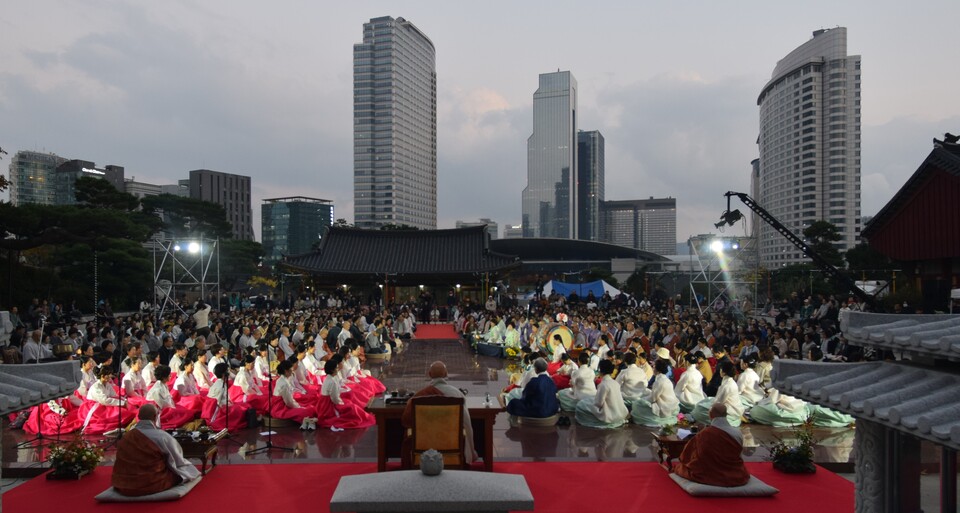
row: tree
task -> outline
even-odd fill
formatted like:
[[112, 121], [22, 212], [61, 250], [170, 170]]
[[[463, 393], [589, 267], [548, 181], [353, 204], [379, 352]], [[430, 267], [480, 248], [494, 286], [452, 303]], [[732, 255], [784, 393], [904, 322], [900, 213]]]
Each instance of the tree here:
[[337, 218], [334, 222], [332, 226], [335, 227], [350, 228], [354, 227], [354, 225], [350, 223], [347, 222], [346, 219], [342, 218]]
[[237, 285], [245, 282], [252, 276], [258, 273], [258, 263], [265, 254], [260, 243], [253, 241], [230, 239], [222, 239], [219, 241], [220, 247], [220, 282], [223, 290], [233, 290]]
[[140, 200], [134, 195], [118, 190], [107, 180], [84, 176], [76, 180], [75, 187], [75, 195], [78, 202], [91, 208], [112, 209], [124, 211], [134, 211], [140, 207]]
[[622, 290], [633, 296], [643, 296], [646, 288], [646, 267], [642, 267], [642, 268], [635, 270], [627, 279]]
[[[2, 175], [0, 175], [0, 193], [8, 188], [9, 184], [8, 180]], [[0, 155], [7, 154], [7, 152], [1, 148], [0, 149]]]
[[842, 236], [835, 225], [826, 221], [820, 220], [814, 222], [808, 227], [803, 230], [804, 237], [813, 250], [829, 263], [837, 267], [843, 267], [843, 257], [834, 244], [842, 239]]
[[162, 194], [157, 196], [149, 196], [141, 200], [144, 212], [163, 217], [164, 230], [174, 237], [196, 237], [201, 235], [211, 238], [227, 239], [232, 237], [232, 225], [228, 222], [225, 208], [215, 203], [168, 194]]
[[861, 243], [846, 252], [844, 257], [850, 270], [875, 276], [886, 277], [889, 273], [887, 272], [895, 267], [894, 263], [886, 256], [873, 248], [866, 243]]
[[415, 231], [420, 229], [406, 224], [397, 224], [391, 223], [380, 226], [380, 230], [387, 231]]

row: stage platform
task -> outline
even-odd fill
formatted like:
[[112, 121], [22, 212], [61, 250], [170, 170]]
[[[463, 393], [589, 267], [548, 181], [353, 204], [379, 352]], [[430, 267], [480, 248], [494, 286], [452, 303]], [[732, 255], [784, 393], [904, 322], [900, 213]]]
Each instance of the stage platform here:
[[[776, 496], [768, 498], [693, 498], [682, 491], [658, 464], [650, 462], [497, 462], [495, 472], [524, 475], [535, 499], [535, 511], [555, 513], [611, 510], [616, 511], [725, 512], [774, 511], [778, 513], [808, 512], [814, 504], [818, 513], [851, 512], [854, 508], [854, 490], [851, 482], [822, 468], [814, 475], [789, 475], [775, 471], [770, 463], [747, 463], [752, 475], [781, 490]], [[78, 481], [50, 481], [40, 476], [3, 494], [3, 510], [8, 513], [27, 513], [68, 509], [73, 513], [116, 511], [135, 511], [142, 513], [173, 511], [298, 511], [305, 508], [328, 511], [327, 505], [341, 476], [375, 472], [375, 463], [329, 463], [323, 464], [278, 463], [219, 466], [212, 470], [188, 496], [174, 503], [100, 504], [92, 498], [110, 485], [111, 467], [99, 467], [93, 474]], [[390, 490], [371, 490], [371, 493], [388, 494]]]

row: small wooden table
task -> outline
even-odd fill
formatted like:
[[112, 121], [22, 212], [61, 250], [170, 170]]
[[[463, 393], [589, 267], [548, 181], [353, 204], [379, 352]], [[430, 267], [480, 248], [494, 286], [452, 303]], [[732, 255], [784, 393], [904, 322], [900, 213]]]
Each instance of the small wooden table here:
[[[383, 396], [379, 396], [372, 399], [366, 410], [373, 414], [376, 419], [378, 432], [377, 468], [379, 473], [386, 470], [386, 463], [389, 458], [400, 458], [405, 431], [400, 420], [406, 405], [385, 405]], [[465, 404], [469, 411], [474, 435], [474, 447], [483, 460], [484, 470], [492, 473], [493, 467], [493, 439], [492, 430], [497, 414], [506, 410], [495, 404], [488, 407], [483, 406], [484, 399], [479, 397], [467, 397]]]
[[676, 434], [665, 435], [655, 434], [654, 439], [658, 445], [658, 449], [657, 454], [660, 465], [669, 472], [672, 472], [672, 460], [679, 457], [689, 441], [694, 435], [692, 434], [681, 440]]
[[195, 440], [190, 437], [175, 436], [175, 438], [180, 444], [185, 458], [193, 458], [202, 460], [201, 474], [205, 475], [207, 471], [207, 463], [209, 458], [211, 465], [211, 469], [216, 466], [216, 461], [218, 450], [218, 442], [228, 435], [228, 431], [225, 429], [217, 433], [211, 433], [208, 439], [203, 441]]

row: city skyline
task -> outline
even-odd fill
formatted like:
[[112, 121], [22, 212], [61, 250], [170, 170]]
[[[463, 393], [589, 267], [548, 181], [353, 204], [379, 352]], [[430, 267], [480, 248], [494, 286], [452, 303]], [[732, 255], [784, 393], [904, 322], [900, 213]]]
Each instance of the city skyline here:
[[[680, 7], [608, 3], [609, 16], [583, 16], [574, 3], [556, 3], [549, 23], [537, 23], [543, 11], [533, 6], [494, 3], [470, 13], [448, 4], [375, 3], [328, 12], [318, 5], [276, 10], [254, 5], [165, 3], [161, 5], [101, 4], [80, 7], [62, 1], [13, 5], [1, 15], [0, 117], [14, 121], [0, 126], [0, 146], [12, 153], [0, 163], [4, 174], [14, 151], [52, 151], [61, 156], [122, 164], [129, 178], [151, 183], [170, 183], [191, 169], [207, 168], [251, 176], [255, 210], [264, 198], [304, 194], [333, 199], [340, 213], [352, 213], [352, 45], [357, 42], [357, 26], [372, 17], [387, 15], [409, 19], [437, 46], [438, 227], [452, 227], [456, 219], [491, 218], [505, 226], [519, 223], [526, 137], [531, 133], [531, 98], [540, 71], [561, 68], [575, 73], [581, 89], [578, 125], [605, 134], [607, 200], [673, 196], [679, 200], [677, 238], [709, 231], [725, 204], [721, 194], [729, 189], [749, 192], [749, 162], [757, 156], [757, 93], [770, 78], [771, 65], [809, 38], [813, 29], [847, 26], [851, 51], [864, 56], [863, 173], [863, 216], [873, 215], [894, 193], [928, 151], [930, 138], [960, 128], [960, 101], [950, 92], [959, 72], [938, 64], [952, 28], [934, 5], [921, 10], [893, 3], [817, 4], [786, 16], [783, 8], [753, 1], [742, 6], [748, 17], [709, 3]], [[563, 39], [547, 27], [576, 22], [581, 37]], [[310, 29], [323, 18], [323, 32]], [[486, 37], [496, 27], [498, 38]]]

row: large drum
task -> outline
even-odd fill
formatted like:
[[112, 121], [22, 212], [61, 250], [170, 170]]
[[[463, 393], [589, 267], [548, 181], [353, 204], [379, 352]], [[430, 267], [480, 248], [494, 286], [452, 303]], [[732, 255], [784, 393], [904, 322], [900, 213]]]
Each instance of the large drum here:
[[568, 350], [573, 346], [574, 340], [574, 336], [572, 331], [569, 327], [562, 325], [558, 325], [550, 329], [544, 342], [552, 347], [554, 344], [554, 335], [559, 335], [563, 343], [564, 347]]

